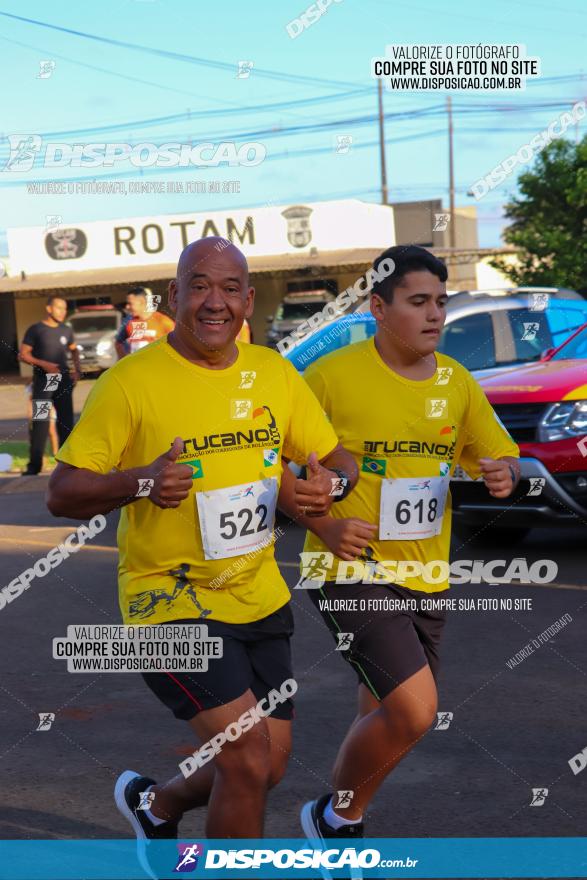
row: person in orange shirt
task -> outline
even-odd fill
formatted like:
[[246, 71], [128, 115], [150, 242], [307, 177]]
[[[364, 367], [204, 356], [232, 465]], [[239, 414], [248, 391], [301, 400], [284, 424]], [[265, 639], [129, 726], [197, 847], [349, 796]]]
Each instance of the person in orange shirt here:
[[119, 359], [140, 349], [166, 335], [174, 329], [175, 323], [172, 319], [156, 310], [158, 306], [153, 304], [153, 295], [150, 289], [145, 287], [137, 287], [130, 290], [127, 295], [126, 302], [126, 311], [130, 317], [124, 321], [116, 337], [116, 350]]
[[245, 319], [243, 323], [242, 327], [237, 336], [236, 339], [237, 342], [243, 342], [250, 343], [253, 341], [251, 329], [248, 321]]

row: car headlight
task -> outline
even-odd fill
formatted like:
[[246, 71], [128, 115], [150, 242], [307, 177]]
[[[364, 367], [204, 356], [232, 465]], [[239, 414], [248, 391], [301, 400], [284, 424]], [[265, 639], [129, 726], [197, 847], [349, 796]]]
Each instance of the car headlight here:
[[96, 353], [98, 356], [102, 356], [106, 354], [112, 347], [112, 340], [108, 339], [106, 340], [102, 340], [97, 343], [96, 349]]
[[538, 437], [541, 442], [549, 442], [587, 434], [587, 400], [580, 400], [576, 401], [567, 401], [555, 403], [546, 413], [539, 426]]

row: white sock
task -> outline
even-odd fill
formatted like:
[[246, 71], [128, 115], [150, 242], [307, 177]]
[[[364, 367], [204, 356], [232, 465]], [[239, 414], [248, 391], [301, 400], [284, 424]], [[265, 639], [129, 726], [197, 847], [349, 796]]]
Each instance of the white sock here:
[[362, 822], [362, 815], [358, 818], [349, 820], [338, 815], [334, 810], [332, 804], [332, 798], [331, 798], [324, 810], [323, 817], [327, 824], [332, 828], [336, 830], [341, 827], [349, 825], [353, 825]]
[[[156, 826], [161, 825], [159, 824], [164, 824], [167, 820], [158, 817], [154, 815], [150, 809], [144, 811], [149, 820]], [[153, 786], [149, 786], [146, 790], [147, 792], [151, 790]]]

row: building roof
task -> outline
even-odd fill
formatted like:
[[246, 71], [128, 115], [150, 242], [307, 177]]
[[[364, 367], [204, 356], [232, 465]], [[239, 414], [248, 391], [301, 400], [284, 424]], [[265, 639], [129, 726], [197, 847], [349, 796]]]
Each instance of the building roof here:
[[[52, 293], [74, 289], [137, 284], [141, 282], [165, 281], [175, 277], [176, 263], [159, 264], [52, 273], [45, 273], [27, 276], [23, 279], [19, 276], [0, 278], [0, 293], [32, 294], [46, 292]], [[381, 248], [369, 248], [300, 253], [250, 257], [248, 261], [251, 274], [270, 274], [275, 277], [310, 268], [319, 270], [362, 271], [381, 252]], [[439, 257], [461, 263], [475, 262], [483, 257], [516, 252], [511, 248], [484, 248], [466, 249], [430, 248]]]

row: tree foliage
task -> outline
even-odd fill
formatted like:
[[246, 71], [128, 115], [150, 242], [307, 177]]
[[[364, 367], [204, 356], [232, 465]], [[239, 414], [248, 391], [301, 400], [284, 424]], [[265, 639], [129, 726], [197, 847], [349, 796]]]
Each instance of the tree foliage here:
[[539, 153], [532, 168], [521, 174], [517, 180], [519, 193], [505, 207], [505, 216], [511, 222], [504, 232], [504, 241], [518, 249], [519, 264], [513, 266], [503, 257], [495, 257], [490, 264], [504, 273], [517, 285], [568, 287], [587, 293], [587, 135], [578, 145], [561, 139], [552, 142]]

